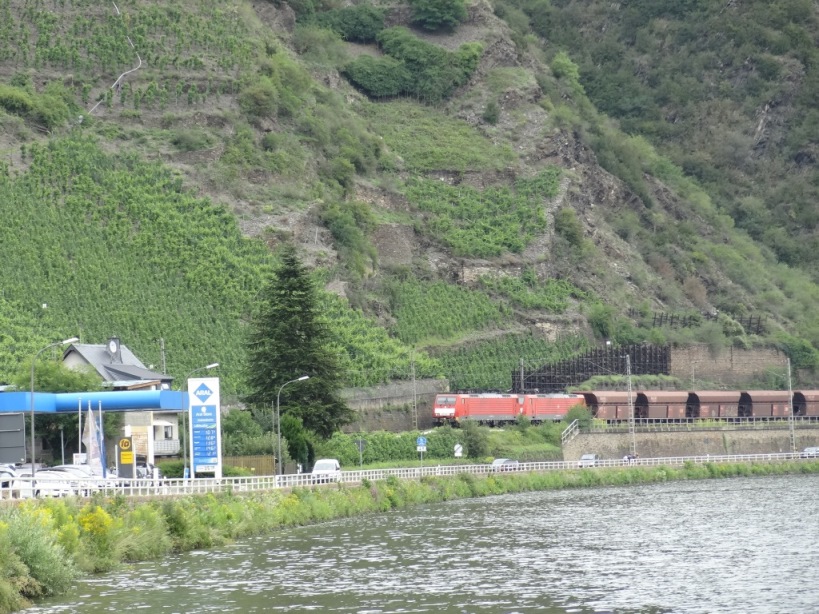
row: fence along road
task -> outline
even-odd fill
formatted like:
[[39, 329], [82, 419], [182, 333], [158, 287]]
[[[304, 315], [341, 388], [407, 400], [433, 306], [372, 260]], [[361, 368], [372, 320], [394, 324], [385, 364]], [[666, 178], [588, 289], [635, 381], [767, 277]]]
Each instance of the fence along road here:
[[[287, 488], [321, 485], [311, 473], [276, 476], [261, 476], [210, 478], [112, 480], [102, 485], [98, 480], [73, 479], [54, 481], [34, 477], [36, 496], [63, 496], [70, 495], [88, 497], [100, 492], [138, 497], [155, 496], [175, 496], [227, 492], [256, 492]], [[684, 464], [778, 462], [800, 460], [800, 453], [773, 453], [769, 454], [723, 455], [625, 459], [601, 459], [592, 467], [579, 468], [579, 461], [530, 462], [494, 468], [488, 464], [464, 465], [438, 465], [422, 467], [342, 471], [334, 483], [358, 484], [365, 480], [378, 481], [393, 477], [400, 479], [419, 479], [425, 476], [453, 476], [464, 473], [479, 475], [494, 473], [499, 470], [505, 473], [545, 472], [566, 470], [591, 471], [601, 468], [631, 466], [680, 466]], [[5, 499], [31, 498], [31, 476], [23, 476], [0, 486], [0, 496]]]

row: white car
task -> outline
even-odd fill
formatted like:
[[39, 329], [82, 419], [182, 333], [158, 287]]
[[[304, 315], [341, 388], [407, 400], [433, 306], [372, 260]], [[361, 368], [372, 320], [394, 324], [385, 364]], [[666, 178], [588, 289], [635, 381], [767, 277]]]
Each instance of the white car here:
[[339, 461], [335, 459], [320, 459], [315, 462], [313, 469], [311, 473], [314, 483], [318, 483], [339, 482], [341, 478], [341, 471]]
[[12, 496], [19, 498], [44, 497], [56, 497], [76, 495], [80, 490], [79, 480], [66, 472], [43, 470], [37, 471], [33, 479], [30, 473], [19, 473], [11, 485]]
[[580, 458], [578, 466], [581, 468], [589, 468], [598, 466], [600, 463], [600, 456], [596, 454], [583, 454]]

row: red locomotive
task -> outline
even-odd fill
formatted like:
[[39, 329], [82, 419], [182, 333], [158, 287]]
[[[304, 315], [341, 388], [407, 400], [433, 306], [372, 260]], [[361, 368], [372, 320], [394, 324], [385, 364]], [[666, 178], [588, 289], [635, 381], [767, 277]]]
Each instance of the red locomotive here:
[[445, 423], [456, 424], [462, 420], [471, 419], [490, 426], [497, 426], [514, 422], [521, 416], [525, 416], [533, 423], [537, 424], [547, 421], [558, 421], [563, 419], [571, 407], [575, 405], [586, 406], [583, 395], [565, 394], [535, 394], [452, 393], [436, 395], [433, 407], [433, 420], [438, 425]]

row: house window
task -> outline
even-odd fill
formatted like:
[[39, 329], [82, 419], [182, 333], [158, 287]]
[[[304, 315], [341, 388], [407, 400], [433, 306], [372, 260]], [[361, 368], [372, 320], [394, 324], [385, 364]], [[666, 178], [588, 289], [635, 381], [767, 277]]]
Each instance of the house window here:
[[163, 426], [164, 434], [164, 438], [167, 439], [173, 439], [173, 427], [171, 426], [165, 426], [164, 428]]

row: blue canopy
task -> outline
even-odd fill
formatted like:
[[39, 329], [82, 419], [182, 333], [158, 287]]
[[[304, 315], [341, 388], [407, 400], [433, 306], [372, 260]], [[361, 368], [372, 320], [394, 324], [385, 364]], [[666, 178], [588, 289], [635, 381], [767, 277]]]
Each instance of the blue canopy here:
[[[184, 411], [188, 406], [188, 393], [181, 391], [157, 390], [147, 391], [140, 390], [136, 391], [110, 391], [71, 393], [34, 393], [34, 413], [63, 413], [76, 412], [78, 408], [87, 409], [89, 402], [94, 411], [101, 407], [103, 411], [143, 411], [147, 410]], [[31, 412], [31, 392], [9, 392], [0, 394], [0, 413]]]

